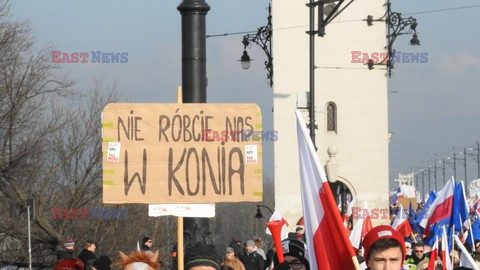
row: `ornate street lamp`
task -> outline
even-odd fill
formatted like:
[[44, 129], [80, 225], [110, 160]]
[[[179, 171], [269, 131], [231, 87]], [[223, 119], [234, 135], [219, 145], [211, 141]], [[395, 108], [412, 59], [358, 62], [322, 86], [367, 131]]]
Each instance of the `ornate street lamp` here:
[[260, 210], [260, 206], [261, 207], [268, 209], [273, 216], [273, 211], [268, 207], [264, 205], [257, 205], [257, 210], [255, 216], [253, 217], [258, 219], [262, 218], [266, 218], [265, 217]]
[[258, 28], [256, 34], [248, 34], [244, 36], [242, 42], [244, 46], [244, 50], [240, 60], [242, 68], [244, 69], [248, 69], [252, 60], [248, 54], [247, 47], [250, 48], [250, 44], [254, 43], [260, 46], [267, 56], [267, 60], [264, 62], [267, 73], [268, 84], [271, 88], [273, 84], [273, 61], [271, 44], [272, 32], [272, 27], [271, 18], [272, 20], [271, 11], [271, 4], [269, 4], [268, 9], [268, 20], [267, 25], [262, 27]]
[[[410, 45], [421, 45], [416, 31], [417, 23], [416, 19], [412, 17], [404, 18], [401, 17], [401, 13], [391, 11], [391, 4], [389, 0], [385, 4], [387, 7], [387, 11], [382, 17], [378, 19], [374, 19], [372, 15], [368, 15], [366, 21], [368, 26], [372, 26], [374, 21], [385, 21], [387, 25], [387, 44], [386, 48], [388, 52], [386, 58], [377, 63], [376, 63], [370, 58], [367, 64], [369, 70], [373, 69], [375, 65], [386, 65], [388, 71], [387, 73], [390, 78], [392, 74], [392, 70], [394, 67], [395, 49], [393, 49], [393, 44], [399, 35], [412, 34], [413, 32], [413, 36], [410, 41]], [[404, 32], [404, 30], [407, 26], [411, 26], [409, 30]]]

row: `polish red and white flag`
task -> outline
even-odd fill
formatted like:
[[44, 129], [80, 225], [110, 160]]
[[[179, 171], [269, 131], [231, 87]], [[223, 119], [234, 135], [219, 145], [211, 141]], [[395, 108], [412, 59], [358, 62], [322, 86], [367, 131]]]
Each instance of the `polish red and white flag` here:
[[352, 269], [360, 269], [352, 247], [348, 238], [336, 203], [329, 186], [324, 169], [321, 165], [312, 142], [307, 132], [306, 125], [299, 110], [296, 111], [297, 123], [297, 135], [298, 139], [301, 191], [306, 240], [310, 265], [310, 269], [328, 270], [333, 269], [351, 270]]
[[396, 217], [392, 225], [393, 228], [401, 233], [403, 237], [407, 237], [411, 235], [412, 233], [413, 232], [407, 217], [408, 216], [405, 212], [402, 205], [400, 203], [400, 208]]

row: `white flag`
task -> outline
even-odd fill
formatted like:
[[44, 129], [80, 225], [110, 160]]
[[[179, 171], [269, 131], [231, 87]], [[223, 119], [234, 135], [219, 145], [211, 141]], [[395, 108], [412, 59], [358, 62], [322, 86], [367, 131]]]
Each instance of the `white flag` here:
[[466, 267], [471, 268], [475, 270], [479, 270], [479, 268], [476, 263], [475, 261], [468, 252], [467, 250], [461, 242], [457, 235], [453, 235], [455, 242], [460, 249], [461, 250], [460, 265]]
[[[269, 221], [280, 220], [280, 221], [283, 220], [284, 222], [284, 224], [283, 224], [280, 237], [281, 237], [281, 240], [288, 238], [288, 233], [287, 228], [288, 224], [287, 222], [279, 212], [280, 211], [275, 210], [271, 217]], [[271, 234], [270, 229], [266, 228], [266, 234], [272, 235]]]

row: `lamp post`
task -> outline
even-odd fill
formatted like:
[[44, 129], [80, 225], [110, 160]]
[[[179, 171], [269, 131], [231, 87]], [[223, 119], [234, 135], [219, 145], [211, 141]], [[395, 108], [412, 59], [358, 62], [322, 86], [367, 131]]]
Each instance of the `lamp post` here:
[[425, 199], [425, 186], [424, 175], [425, 173], [423, 169], [421, 170], [422, 176], [422, 182], [423, 196]]
[[261, 213], [260, 207], [265, 208], [270, 211], [271, 215], [273, 215], [273, 213], [272, 209], [267, 206], [263, 205], [257, 205], [257, 210], [255, 216], [253, 217], [258, 219], [262, 218], [265, 218], [265, 216], [263, 216], [262, 211]]
[[418, 176], [415, 172], [413, 176], [414, 176], [413, 182], [414, 181], [415, 190], [418, 191], [418, 178], [417, 180]]
[[[323, 37], [325, 34], [325, 26], [329, 23], [348, 7], [354, 0], [350, 0], [347, 4], [340, 9], [340, 8], [345, 0], [321, 0], [317, 1], [311, 0], [307, 5], [310, 9], [310, 29], [306, 32], [310, 37], [309, 41], [310, 61], [310, 69], [309, 82], [310, 86], [309, 101], [309, 122], [308, 127], [310, 131], [310, 136], [316, 150], [315, 134], [315, 130], [317, 127], [315, 124], [315, 119], [314, 70], [315, 69], [314, 58], [315, 44], [314, 39], [315, 35]], [[267, 56], [267, 61], [265, 61], [265, 68], [267, 71], [268, 86], [273, 87], [273, 63], [271, 39], [272, 39], [271, 4], [268, 5], [268, 18], [267, 25], [259, 28], [255, 34], [248, 34], [243, 37], [242, 43], [245, 47], [240, 60], [243, 69], [248, 69], [252, 60], [248, 54], [247, 49], [252, 42], [260, 46]], [[314, 20], [315, 16], [314, 12], [316, 7], [318, 7], [318, 30], [315, 30], [315, 24]]]
[[435, 155], [435, 161], [433, 171], [434, 169], [434, 176], [435, 186], [435, 190], [438, 190], [437, 182], [439, 179], [438, 180], [437, 170], [442, 170], [443, 172], [443, 181], [445, 185], [445, 180], [444, 165], [441, 169], [438, 165], [437, 167], [437, 163], [442, 163], [442, 161], [437, 161], [436, 157], [436, 153]]
[[467, 182], [467, 157], [466, 148], [464, 148], [463, 154], [464, 160], [463, 158], [464, 166], [465, 179], [464, 180], [466, 184]]
[[[181, 13], [182, 53], [182, 97], [183, 103], [207, 103], [207, 96], [206, 57], [206, 16], [211, 7], [203, 0], [183, 0], [176, 9]], [[201, 242], [210, 243], [212, 236], [210, 229], [210, 224], [208, 218], [186, 218], [178, 217], [178, 237], [179, 241], [178, 248], [178, 263], [183, 268], [183, 242], [184, 240], [183, 235], [190, 237], [185, 240], [185, 247], [193, 246], [197, 242]], [[183, 232], [180, 231], [183, 226]]]
[[[477, 141], [476, 144], [476, 148], [472, 148], [468, 149], [471, 151], [475, 150], [476, 152], [476, 154], [467, 154], [469, 155], [476, 158], [477, 164], [477, 176], [480, 180], [480, 141]], [[465, 148], [465, 152], [466, 154], [466, 150]]]
[[428, 181], [429, 193], [431, 190], [431, 177], [430, 179], [431, 173], [431, 166], [428, 166]]
[[30, 198], [28, 199], [27, 200], [27, 211], [28, 231], [28, 244], [29, 264], [29, 270], [32, 270], [32, 255], [31, 236], [31, 222], [32, 218], [34, 221], [35, 217], [35, 203], [34, 199]]
[[[477, 164], [478, 173], [477, 171], [477, 177], [480, 178], [480, 149], [479, 144], [480, 142], [476, 142], [477, 148], [469, 148], [470, 151], [476, 150], [476, 152], [475, 154], [469, 153], [467, 153], [467, 149], [465, 147], [464, 150], [464, 154], [465, 159], [464, 161], [466, 165], [466, 156], [468, 155], [474, 157], [475, 160], [476, 158]], [[465, 181], [467, 181], [466, 178], [468, 177], [465, 177]], [[466, 173], [466, 168], [465, 171]]]
[[464, 163], [465, 177], [466, 179], [467, 174], [466, 157], [465, 152], [461, 152], [459, 153], [465, 156], [462, 158], [458, 158], [456, 152], [453, 153], [453, 159], [452, 157], [448, 157], [445, 159], [450, 160], [454, 160], [451, 162], [444, 161], [444, 164], [451, 164], [453, 165], [454, 179], [457, 180], [457, 160], [465, 162]]
[[[393, 44], [399, 35], [411, 34], [413, 33], [412, 39], [410, 41], [410, 45], [421, 45], [416, 31], [417, 23], [416, 19], [411, 16], [407, 18], [402, 18], [401, 13], [396, 12], [392, 12], [390, 0], [385, 3], [387, 7], [387, 11], [382, 17], [378, 19], [374, 19], [372, 15], [368, 15], [366, 21], [368, 26], [372, 26], [374, 21], [385, 21], [387, 25], [387, 44], [386, 48], [388, 53], [385, 59], [382, 60], [378, 63], [376, 63], [370, 58], [367, 64], [369, 70], [373, 69], [375, 65], [386, 65], [387, 69], [387, 74], [390, 78], [392, 75], [392, 70], [394, 67], [394, 63], [396, 59], [395, 49], [393, 49]], [[410, 32], [403, 32], [407, 26], [410, 26]]]
[[247, 49], [252, 42], [260, 46], [267, 56], [267, 60], [264, 62], [267, 73], [268, 84], [271, 88], [273, 85], [273, 58], [271, 53], [272, 51], [271, 39], [272, 37], [272, 27], [271, 18], [272, 20], [271, 11], [271, 4], [269, 4], [268, 9], [268, 20], [267, 25], [262, 27], [258, 28], [256, 34], [248, 34], [243, 37], [242, 43], [244, 46], [244, 50], [240, 60], [243, 69], [249, 69], [250, 63], [252, 60], [248, 54]]

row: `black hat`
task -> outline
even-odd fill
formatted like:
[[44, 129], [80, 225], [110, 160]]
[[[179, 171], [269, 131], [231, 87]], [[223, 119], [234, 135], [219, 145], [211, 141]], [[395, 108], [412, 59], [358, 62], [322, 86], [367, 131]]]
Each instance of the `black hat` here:
[[[284, 256], [292, 256], [297, 258], [303, 262], [306, 267], [307, 270], [311, 269], [310, 268], [309, 265], [307, 248], [305, 243], [301, 241], [294, 239], [286, 239], [282, 241], [282, 245]], [[275, 268], [278, 264], [278, 259], [276, 254], [275, 253], [274, 262], [274, 263]]]
[[96, 269], [101, 270], [109, 270], [111, 269], [110, 266], [112, 262], [111, 261], [106, 255], [103, 255], [101, 256], [95, 260], [92, 264]]
[[213, 245], [204, 244], [200, 243], [196, 243], [193, 247], [187, 248], [185, 256], [184, 263], [185, 270], [187, 270], [195, 266], [209, 266], [213, 267], [217, 270], [220, 270], [220, 263], [222, 259]]
[[146, 236], [144, 237], [143, 238], [142, 242], [144, 245], [147, 241], [151, 240], [151, 238]]

